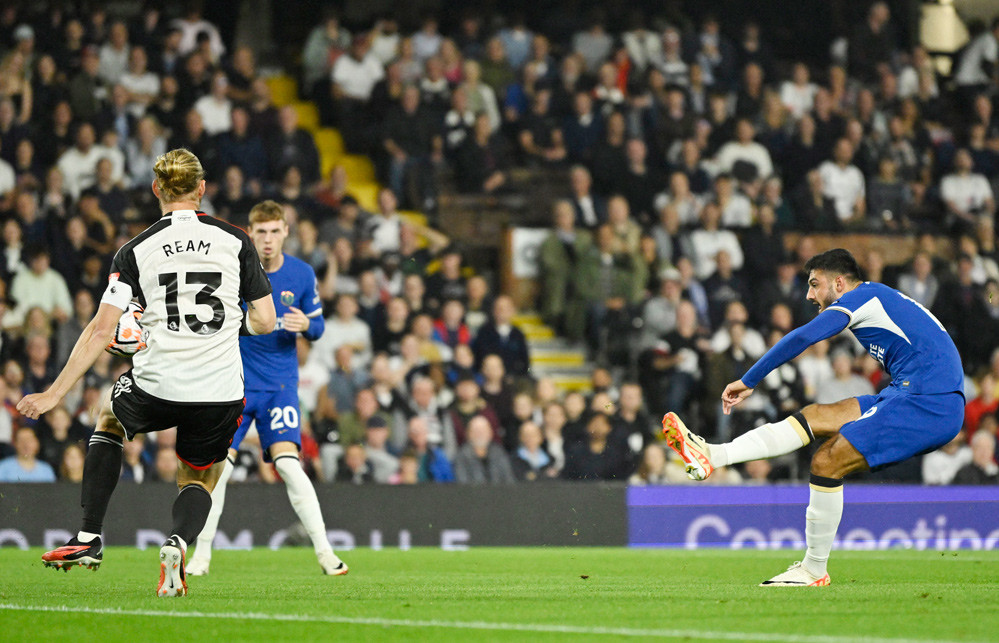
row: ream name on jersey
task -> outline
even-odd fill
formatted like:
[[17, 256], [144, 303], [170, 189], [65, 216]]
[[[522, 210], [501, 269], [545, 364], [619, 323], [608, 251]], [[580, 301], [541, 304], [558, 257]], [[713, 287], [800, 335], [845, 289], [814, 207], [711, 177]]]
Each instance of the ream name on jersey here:
[[211, 248], [211, 242], [207, 242], [203, 240], [198, 240], [196, 245], [194, 240], [188, 239], [186, 243], [182, 240], [176, 240], [171, 243], [161, 245], [166, 258], [175, 254], [195, 252], [203, 254], [207, 256]]

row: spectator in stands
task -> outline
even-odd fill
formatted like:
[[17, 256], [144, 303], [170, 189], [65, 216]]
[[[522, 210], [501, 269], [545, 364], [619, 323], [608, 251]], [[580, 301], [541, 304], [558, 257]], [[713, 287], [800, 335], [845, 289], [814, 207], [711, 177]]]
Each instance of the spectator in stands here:
[[878, 72], [881, 65], [890, 64], [896, 48], [896, 38], [894, 28], [890, 21], [890, 12], [886, 2], [875, 2], [870, 7], [866, 21], [856, 26], [850, 36], [848, 50], [850, 75], [866, 83], [872, 83], [878, 81]]
[[291, 105], [281, 108], [278, 113], [278, 129], [273, 132], [267, 143], [267, 152], [266, 156], [271, 176], [281, 176], [288, 167], [295, 166], [301, 171], [303, 184], [311, 188], [320, 180], [320, 164], [319, 155], [312, 134], [298, 125], [299, 121], [297, 111]]
[[571, 445], [567, 448], [565, 468], [562, 473], [563, 477], [572, 480], [599, 480], [626, 479], [630, 473], [627, 454], [619, 441], [613, 439], [611, 435], [612, 427], [610, 419], [605, 413], [594, 413], [586, 425], [586, 441]]
[[639, 455], [647, 443], [653, 440], [654, 432], [657, 432], [657, 424], [644, 407], [642, 389], [637, 382], [625, 382], [620, 385], [619, 396], [616, 411], [612, 417], [613, 432], [616, 439], [623, 441], [631, 451], [630, 456], [633, 461], [637, 461]]
[[594, 110], [592, 97], [586, 92], [578, 91], [573, 98], [573, 114], [563, 122], [562, 129], [569, 161], [575, 163], [589, 163], [592, 159], [593, 153], [603, 133], [604, 127], [603, 118]]
[[399, 459], [388, 451], [386, 446], [389, 435], [388, 425], [384, 418], [376, 415], [368, 419], [366, 427], [364, 445], [368, 461], [371, 467], [372, 478], [375, 483], [384, 484], [388, 483], [399, 468]]
[[631, 307], [639, 301], [646, 281], [645, 266], [635, 254], [614, 253], [615, 239], [614, 230], [608, 223], [597, 228], [595, 245], [581, 258], [574, 289], [587, 310], [586, 319], [588, 345], [593, 355], [605, 358], [609, 339], [617, 358], [623, 357], [619, 352], [625, 349], [628, 335], [626, 329], [631, 323]]
[[722, 249], [715, 256], [716, 271], [704, 281], [704, 287], [708, 294], [709, 312], [709, 317], [712, 327], [717, 328], [720, 324], [729, 304], [734, 301], [748, 301], [748, 286], [739, 275], [734, 272], [731, 258], [726, 250]]
[[701, 227], [691, 232], [688, 238], [690, 247], [690, 257], [694, 264], [697, 277], [702, 280], [708, 278], [717, 268], [715, 259], [719, 251], [724, 250], [728, 253], [734, 271], [740, 270], [744, 262], [744, 256], [737, 238], [732, 231], [720, 229], [721, 213], [720, 205], [713, 202], [705, 205], [701, 212]]
[[505, 146], [500, 135], [493, 133], [487, 113], [481, 113], [476, 116], [474, 129], [471, 137], [466, 140], [457, 154], [456, 181], [460, 192], [483, 194], [492, 194], [501, 189], [508, 181], [507, 172], [507, 162]]
[[0, 461], [0, 482], [55, 482], [56, 478], [54, 470], [49, 464], [37, 458], [40, 448], [40, 444], [33, 429], [29, 427], [21, 427], [15, 432], [13, 444], [16, 454]]
[[225, 170], [222, 184], [219, 192], [212, 201], [216, 211], [216, 216], [241, 227], [248, 227], [248, 212], [257, 201], [247, 187], [251, 190], [258, 186], [246, 186], [242, 169], [237, 165], [230, 165]]
[[125, 442], [123, 449], [122, 469], [120, 480], [140, 484], [149, 479], [151, 475], [151, 468], [143, 456], [143, 451], [145, 447], [145, 434], [137, 434], [133, 439]]
[[509, 457], [502, 447], [495, 443], [493, 437], [493, 429], [489, 421], [481, 416], [473, 416], [468, 423], [468, 440], [458, 451], [454, 464], [455, 479], [460, 483], [484, 484], [482, 483], [498, 484], [511, 483], [515, 481], [513, 470]]
[[587, 18], [587, 28], [574, 34], [572, 40], [572, 51], [581, 56], [587, 70], [591, 72], [596, 72], [598, 68], [612, 53], [613, 39], [605, 30], [606, 17], [602, 11], [595, 8]]
[[971, 439], [970, 443], [972, 455], [971, 462], [958, 470], [953, 479], [953, 484], [966, 485], [979, 485], [988, 484], [993, 485], [999, 483], [999, 465], [996, 464], [995, 458], [996, 436], [988, 431], [979, 431]]
[[818, 87], [810, 81], [810, 72], [806, 63], [798, 61], [793, 65], [791, 78], [780, 85], [780, 100], [794, 119], [798, 120], [811, 111]]
[[322, 95], [316, 87], [318, 82], [327, 88], [333, 66], [338, 59], [350, 46], [351, 40], [350, 33], [340, 25], [339, 18], [335, 9], [325, 6], [322, 21], [310, 31], [302, 51], [303, 83], [306, 94], [318, 98]]
[[921, 467], [923, 484], [932, 485], [947, 485], [952, 483], [957, 472], [972, 462], [972, 449], [967, 445], [965, 432], [961, 431], [954, 439], [939, 449], [922, 457]]
[[866, 210], [864, 177], [861, 171], [851, 163], [855, 149], [848, 139], [842, 138], [836, 142], [832, 160], [824, 162], [819, 168], [825, 196], [833, 199], [840, 224], [847, 226], [855, 226], [863, 223]]
[[211, 76], [210, 93], [201, 97], [194, 103], [193, 108], [201, 115], [204, 127], [208, 135], [212, 136], [229, 131], [232, 127], [231, 113], [233, 106], [227, 95], [228, 89], [228, 81], [224, 72], [217, 71]]
[[999, 397], [997, 397], [997, 380], [991, 372], [986, 372], [979, 381], [978, 394], [974, 399], [969, 400], [966, 406], [964, 427], [967, 437], [971, 437], [978, 431], [980, 422], [984, 415], [994, 414], [999, 406]]
[[966, 107], [973, 105], [974, 97], [987, 90], [990, 84], [994, 81], [996, 68], [999, 63], [999, 18], [993, 18], [990, 29], [982, 32], [963, 48], [963, 52], [957, 64], [957, 69], [954, 75], [954, 79], [959, 91], [959, 96]]
[[938, 279], [933, 273], [933, 265], [931, 256], [926, 251], [917, 251], [912, 260], [910, 270], [899, 276], [898, 289], [902, 292], [928, 309], [933, 308], [940, 286]]
[[50, 267], [51, 256], [49, 249], [43, 246], [38, 246], [25, 254], [29, 270], [20, 270], [11, 282], [9, 296], [17, 302], [17, 307], [5, 317], [4, 324], [17, 323], [23, 319], [28, 310], [36, 306], [59, 323], [66, 322], [72, 310], [72, 300], [64, 279]]
[[518, 135], [518, 142], [521, 154], [527, 165], [555, 165], [563, 162], [567, 155], [563, 134], [555, 116], [551, 113], [551, 90], [544, 88], [537, 89], [532, 100], [530, 110], [521, 120]]
[[481, 389], [472, 372], [460, 376], [454, 386], [455, 399], [448, 409], [445, 415], [445, 420], [454, 434], [458, 445], [464, 444], [468, 438], [468, 425], [472, 418], [478, 416], [485, 418], [492, 428], [494, 439], [499, 440], [501, 422], [496, 412], [481, 395]]
[[494, 91], [491, 87], [483, 82], [481, 76], [482, 72], [480, 64], [474, 60], [466, 60], [463, 65], [464, 82], [458, 87], [465, 95], [469, 109], [478, 117], [484, 113], [488, 118], [490, 132], [494, 132], [499, 129], [501, 122], [498, 100]]
[[983, 175], [973, 172], [974, 166], [970, 152], [966, 149], [959, 149], [954, 158], [954, 172], [943, 177], [940, 186], [940, 195], [946, 207], [948, 215], [948, 226], [953, 233], [963, 233], [973, 231], [978, 217], [982, 216], [993, 217], [995, 210], [995, 202], [991, 187], [988, 181]]
[[453, 350], [460, 345], [470, 345], [471, 339], [471, 334], [468, 328], [464, 323], [464, 306], [460, 299], [445, 299], [441, 309], [441, 315], [434, 323], [433, 340], [442, 344]]
[[512, 458], [512, 467], [516, 481], [531, 482], [553, 478], [558, 476], [559, 471], [554, 464], [552, 456], [543, 448], [544, 438], [541, 428], [535, 422], [525, 422], [520, 426], [518, 447]]
[[83, 444], [89, 437], [89, 430], [74, 419], [65, 406], [60, 404], [45, 414], [34, 428], [40, 444], [39, 458], [50, 465], [54, 470], [58, 470], [62, 464], [64, 452], [71, 446]]
[[368, 459], [364, 445], [359, 443], [353, 443], [346, 446], [344, 454], [337, 469], [336, 482], [347, 483], [358, 485], [374, 482], [372, 466]]
[[[669, 176], [669, 192], [663, 192], [656, 196], [654, 205], [662, 220], [664, 210], [669, 207], [673, 209], [677, 226], [688, 227], [694, 226], [699, 222], [702, 208], [704, 204], [702, 199], [691, 191], [690, 179], [684, 171], [673, 171]], [[660, 244], [660, 251], [661, 255], [665, 253], [665, 245]], [[664, 228], [668, 230], [671, 226], [665, 223]], [[672, 257], [673, 253], [669, 251], [667, 258]], [[671, 233], [673, 237], [676, 233]]]
[[[540, 311], [545, 322], [568, 334], [570, 329], [579, 330], [583, 328], [582, 311], [578, 305], [578, 298], [574, 297], [575, 275], [581, 260], [591, 246], [591, 237], [586, 231], [577, 229], [575, 223], [576, 216], [571, 201], [563, 199], [555, 202], [553, 209], [554, 228], [540, 246], [538, 258], [541, 278]], [[569, 338], [575, 340], [582, 339], [580, 335]]]
[[530, 360], [527, 340], [524, 334], [513, 322], [517, 310], [511, 297], [504, 295], [496, 298], [493, 307], [492, 319], [480, 328], [472, 345], [476, 356], [477, 363], [481, 368], [487, 355], [498, 355], [502, 361], [506, 373], [516, 377], [528, 375]]
[[63, 176], [65, 188], [74, 199], [86, 188], [93, 184], [95, 178], [97, 161], [104, 155], [99, 146], [95, 145], [96, 141], [94, 128], [89, 122], [81, 122], [77, 127], [74, 135], [75, 145], [63, 153], [58, 159], [58, 166]]
[[663, 177], [659, 171], [649, 166], [647, 162], [647, 150], [645, 142], [638, 138], [630, 138], [625, 144], [625, 159], [626, 165], [620, 180], [620, 192], [624, 195], [628, 202], [630, 210], [637, 221], [647, 226], [657, 219], [657, 210], [654, 206], [656, 194], [663, 181]]
[[366, 149], [368, 132], [371, 122], [366, 113], [368, 102], [375, 84], [386, 75], [381, 63], [370, 51], [370, 40], [367, 34], [356, 34], [353, 39], [348, 53], [337, 58], [332, 69], [332, 93], [338, 108], [337, 124], [351, 126], [343, 128], [344, 140], [349, 151], [362, 151]]
[[639, 250], [639, 241], [642, 233], [641, 228], [633, 219], [629, 210], [628, 202], [623, 196], [616, 194], [608, 199], [607, 208], [608, 214], [607, 223], [611, 228], [614, 234], [614, 239], [610, 249], [616, 254], [636, 255]]
[[166, 152], [166, 141], [156, 120], [151, 117], [143, 117], [137, 122], [135, 136], [126, 142], [126, 162], [128, 178], [127, 182], [129, 187], [136, 189], [145, 187], [151, 184], [154, 178], [153, 168], [156, 158]]
[[470, 139], [474, 130], [476, 114], [469, 106], [467, 93], [463, 87], [456, 87], [451, 93], [449, 109], [444, 115], [443, 132], [444, 152], [450, 164], [455, 164], [458, 153], [466, 141]]
[[861, 395], [871, 395], [875, 392], [870, 382], [853, 372], [853, 359], [849, 354], [843, 351], [837, 351], [832, 354], [831, 361], [833, 372], [833, 377], [819, 382], [816, 395], [816, 402], [820, 404], [829, 403], [840, 400]]
[[[420, 89], [414, 85], [409, 85], [403, 91], [399, 106], [389, 112], [385, 119], [382, 144], [388, 156], [388, 174], [390, 186], [398, 199], [405, 203], [430, 209], [434, 207], [435, 192], [433, 182], [431, 156], [443, 154], [443, 141], [436, 132], [429, 116], [421, 105]], [[415, 185], [415, 190], [409, 189], [408, 185]]]
[[741, 181], [753, 182], [757, 179], [770, 176], [773, 172], [773, 164], [769, 153], [765, 147], [755, 141], [756, 131], [750, 118], [743, 117], [736, 121], [735, 131], [736, 139], [723, 145], [719, 150], [715, 158], [715, 163], [722, 172], [736, 173]]
[[354, 351], [354, 367], [365, 368], [371, 360], [371, 332], [367, 324], [357, 318], [358, 308], [355, 296], [348, 294], [340, 294], [335, 305], [336, 314], [326, 319], [326, 333], [314, 343], [312, 353], [313, 357], [330, 369], [334, 368], [336, 362], [335, 357], [336, 350], [343, 345], [349, 345]]
[[575, 165], [570, 170], [569, 180], [571, 191], [571, 201], [576, 214], [575, 226], [591, 231], [606, 221], [606, 202], [592, 191], [592, 178], [590, 172], [583, 165]]
[[987, 355], [991, 350], [989, 333], [982, 332], [990, 326], [990, 318], [983, 299], [981, 287], [976, 284], [973, 277], [974, 263], [970, 255], [962, 253], [957, 260], [957, 271], [954, 279], [941, 289], [935, 301], [932, 311], [948, 331], [957, 346], [966, 370], [973, 372], [975, 368], [984, 364]]
[[636, 486], [671, 484], [675, 481], [669, 473], [667, 454], [660, 444], [650, 444], [643, 449], [641, 460], [636, 471], [629, 479], [628, 484]]
[[745, 195], [737, 191], [736, 177], [722, 172], [715, 178], [715, 199], [721, 212], [721, 219], [720, 224], [723, 228], [741, 230], [747, 228], [752, 224], [755, 213], [753, 204]]
[[[454, 474], [452, 466], [442, 449], [429, 443], [427, 423], [423, 416], [416, 415], [408, 420], [408, 439], [406, 449], [403, 453], [404, 458], [407, 452], [411, 451], [418, 461], [418, 478], [420, 482], [454, 482]], [[399, 467], [403, 466], [402, 460]]]

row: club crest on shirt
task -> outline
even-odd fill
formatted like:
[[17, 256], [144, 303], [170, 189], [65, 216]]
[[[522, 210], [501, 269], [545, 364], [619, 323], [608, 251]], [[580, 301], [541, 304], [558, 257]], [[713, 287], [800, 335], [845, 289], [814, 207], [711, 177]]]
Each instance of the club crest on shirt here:
[[280, 295], [280, 301], [283, 305], [287, 306], [291, 306], [294, 302], [294, 293], [290, 291], [282, 291]]

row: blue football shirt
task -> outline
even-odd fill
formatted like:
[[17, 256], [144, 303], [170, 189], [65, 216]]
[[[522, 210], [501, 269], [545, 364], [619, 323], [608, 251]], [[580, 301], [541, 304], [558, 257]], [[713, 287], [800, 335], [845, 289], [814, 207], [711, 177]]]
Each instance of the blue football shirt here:
[[240, 336], [239, 340], [246, 390], [266, 391], [298, 386], [298, 364], [296, 348], [296, 334], [283, 329], [283, 314], [290, 312], [290, 307], [298, 308], [310, 318], [310, 328], [302, 334], [311, 341], [318, 339], [324, 330], [321, 301], [317, 289], [316, 275], [310, 265], [285, 253], [283, 265], [277, 271], [266, 273], [271, 283], [277, 318], [276, 328], [270, 334], [255, 336]]
[[934, 394], [964, 391], [963, 369], [957, 349], [943, 325], [920, 304], [896, 290], [879, 283], [864, 282], [842, 296], [809, 323], [789, 333], [753, 366], [742, 379], [744, 385], [754, 388], [770, 371], [799, 354], [810, 345], [849, 329], [871, 356], [875, 358], [892, 378], [891, 386], [913, 394]]

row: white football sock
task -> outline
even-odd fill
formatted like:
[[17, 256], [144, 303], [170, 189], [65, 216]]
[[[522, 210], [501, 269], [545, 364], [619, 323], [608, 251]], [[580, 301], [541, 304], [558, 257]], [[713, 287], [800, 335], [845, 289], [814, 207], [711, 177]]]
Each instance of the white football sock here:
[[332, 550], [327, 537], [326, 530], [317, 496], [314, 487], [306, 474], [303, 470], [297, 456], [288, 454], [280, 456], [273, 461], [286, 486], [287, 493], [292, 506], [312, 541], [317, 554]]
[[710, 444], [710, 459], [713, 466], [718, 467], [760, 459], [766, 459], [790, 453], [810, 443], [812, 438], [803, 417], [798, 414], [778, 422], [765, 424], [744, 434], [725, 444]]
[[228, 456], [225, 461], [223, 470], [211, 494], [212, 505], [204, 527], [198, 537], [196, 543], [196, 549], [191, 559], [209, 562], [212, 554], [212, 544], [217, 531], [218, 525], [224, 506], [227, 483], [235, 469]]
[[819, 579], [826, 574], [827, 563], [833, 543], [842, 515], [844, 503], [842, 481], [812, 475], [810, 487], [810, 500], [806, 512], [806, 540], [807, 548], [803, 563], [806, 570]]
[[77, 539], [82, 543], [88, 543], [101, 535], [90, 532], [79, 531], [77, 535]]

